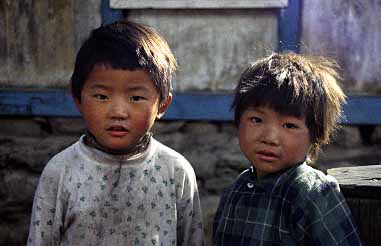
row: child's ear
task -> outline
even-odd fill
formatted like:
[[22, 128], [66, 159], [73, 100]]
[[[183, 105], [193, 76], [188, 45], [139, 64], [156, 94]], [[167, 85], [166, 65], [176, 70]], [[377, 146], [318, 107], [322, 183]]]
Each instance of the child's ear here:
[[172, 101], [172, 93], [169, 93], [169, 94], [167, 98], [164, 102], [160, 103], [158, 111], [156, 118], [156, 119], [160, 119], [165, 113], [169, 107]]

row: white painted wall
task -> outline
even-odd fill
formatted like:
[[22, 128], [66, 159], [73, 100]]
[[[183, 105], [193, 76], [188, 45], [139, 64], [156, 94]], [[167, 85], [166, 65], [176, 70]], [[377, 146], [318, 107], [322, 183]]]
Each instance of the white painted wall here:
[[174, 83], [174, 88], [181, 91], [188, 90], [230, 90], [234, 87], [244, 66], [277, 49], [277, 22], [275, 10], [250, 10], [131, 10], [129, 17], [133, 20], [146, 23], [158, 31], [167, 39], [179, 62], [179, 68]]

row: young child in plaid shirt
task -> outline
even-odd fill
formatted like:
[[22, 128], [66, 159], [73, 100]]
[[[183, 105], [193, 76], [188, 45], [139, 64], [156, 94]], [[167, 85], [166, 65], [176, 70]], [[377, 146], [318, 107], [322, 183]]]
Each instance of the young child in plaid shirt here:
[[214, 245], [361, 245], [358, 231], [336, 180], [307, 165], [315, 160], [320, 146], [327, 143], [334, 130], [341, 115], [341, 106], [345, 101], [345, 95], [337, 83], [339, 77], [336, 71], [337, 64], [321, 57], [308, 57], [290, 53], [286, 54], [273, 54], [249, 66], [242, 74], [237, 87], [232, 107], [235, 111], [235, 122], [238, 128], [239, 145], [243, 153], [252, 164], [251, 168], [243, 172], [232, 185], [223, 192], [215, 218], [213, 234]]

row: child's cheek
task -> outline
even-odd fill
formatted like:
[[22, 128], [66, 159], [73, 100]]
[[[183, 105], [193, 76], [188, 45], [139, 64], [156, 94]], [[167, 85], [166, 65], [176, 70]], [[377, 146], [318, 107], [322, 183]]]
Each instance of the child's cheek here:
[[150, 129], [154, 122], [155, 118], [150, 115], [142, 115], [142, 117], [137, 121], [135, 125], [135, 129], [139, 131], [146, 131]]

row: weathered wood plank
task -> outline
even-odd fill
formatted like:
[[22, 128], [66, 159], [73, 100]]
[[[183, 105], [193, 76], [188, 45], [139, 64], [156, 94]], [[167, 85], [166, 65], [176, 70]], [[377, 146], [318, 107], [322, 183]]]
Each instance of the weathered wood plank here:
[[372, 246], [380, 245], [381, 239], [381, 165], [374, 165], [372, 166], [340, 167], [327, 170], [327, 174], [334, 176], [338, 181], [342, 192], [350, 208], [360, 232], [360, 235], [365, 245]]
[[190, 8], [192, 9], [199, 8], [217, 9], [222, 8], [281, 8], [287, 6], [287, 0], [159, 0], [161, 1], [153, 0], [142, 0], [138, 1], [120, 0], [110, 0], [110, 4], [111, 8], [120, 9], [122, 8], [127, 9], [145, 9], [149, 8], [156, 9], [174, 9], [179, 8], [183, 9]]
[[334, 176], [342, 186], [364, 186], [379, 189], [381, 190], [381, 165], [372, 165], [368, 166], [344, 167], [334, 168], [328, 170], [328, 174]]
[[342, 193], [348, 198], [364, 198], [381, 199], [381, 165], [372, 165], [370, 166], [342, 167], [338, 168], [328, 169], [327, 172], [330, 175], [334, 176], [339, 182]]
[[370, 199], [346, 198], [347, 203], [350, 208], [355, 221], [360, 233], [360, 236], [363, 241], [364, 245], [371, 246], [379, 246], [381, 241], [381, 199]]

